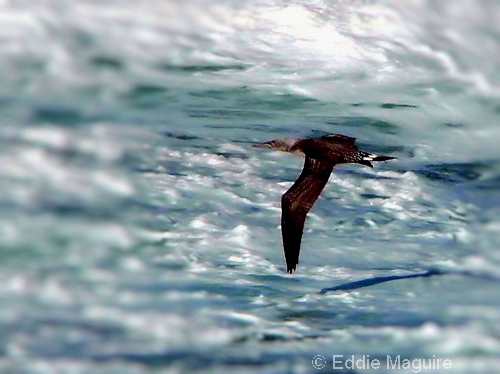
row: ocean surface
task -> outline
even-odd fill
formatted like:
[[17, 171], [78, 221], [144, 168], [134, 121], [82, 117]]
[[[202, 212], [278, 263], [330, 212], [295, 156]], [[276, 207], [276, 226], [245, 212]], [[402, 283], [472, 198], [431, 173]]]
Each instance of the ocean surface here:
[[[0, 8], [0, 373], [361, 373], [365, 372], [500, 373], [500, 39], [500, 2], [484, 0], [335, 0], [142, 0], [2, 0]], [[280, 198], [298, 176], [304, 161], [298, 156], [252, 148], [251, 144], [279, 137], [311, 137], [337, 132], [357, 138], [360, 149], [398, 157], [371, 169], [360, 165], [339, 165], [306, 221], [299, 266], [293, 276], [285, 273], [280, 234]]]

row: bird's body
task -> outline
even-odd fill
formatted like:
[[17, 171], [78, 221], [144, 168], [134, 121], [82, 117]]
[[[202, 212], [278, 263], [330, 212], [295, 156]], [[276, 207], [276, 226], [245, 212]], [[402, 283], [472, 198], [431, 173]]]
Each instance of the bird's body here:
[[359, 150], [355, 143], [355, 138], [339, 134], [332, 134], [320, 137], [303, 139], [293, 138], [285, 138], [272, 140], [268, 142], [255, 144], [254, 147], [273, 149], [305, 156], [305, 162], [302, 172], [294, 184], [282, 197], [282, 208], [281, 225], [284, 253], [288, 272], [291, 273], [295, 270], [298, 263], [302, 235], [305, 221], [307, 214], [319, 196], [327, 182], [335, 165], [343, 163], [357, 163], [372, 167], [372, 161], [382, 161], [394, 159], [394, 157], [371, 154]]

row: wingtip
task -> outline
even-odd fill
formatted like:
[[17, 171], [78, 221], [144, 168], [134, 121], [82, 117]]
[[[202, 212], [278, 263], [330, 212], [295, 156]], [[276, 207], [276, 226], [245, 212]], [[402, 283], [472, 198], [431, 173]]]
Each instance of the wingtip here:
[[295, 272], [296, 270], [296, 265], [287, 265], [287, 273], [292, 274], [294, 270]]

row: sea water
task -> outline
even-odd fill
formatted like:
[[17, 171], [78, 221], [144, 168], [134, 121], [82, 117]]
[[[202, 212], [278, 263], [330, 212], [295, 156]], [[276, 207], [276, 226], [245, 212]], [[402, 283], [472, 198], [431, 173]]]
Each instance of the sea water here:
[[[500, 55], [500, 7], [496, 1], [450, 0], [375, 1], [219, 0], [120, 0], [2, 0], [0, 8], [0, 371], [5, 373], [324, 372], [496, 372], [500, 366]], [[298, 177], [304, 161], [298, 156], [252, 148], [250, 144], [280, 137], [313, 137], [330, 133], [352, 135], [363, 150], [398, 157], [371, 169], [360, 165], [338, 165], [306, 221], [299, 266], [292, 276], [285, 272], [280, 235], [280, 197]]]

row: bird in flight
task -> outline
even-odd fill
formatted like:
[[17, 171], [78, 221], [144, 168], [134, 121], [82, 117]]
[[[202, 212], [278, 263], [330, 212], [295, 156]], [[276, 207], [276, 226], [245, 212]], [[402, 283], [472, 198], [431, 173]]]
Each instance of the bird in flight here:
[[339, 134], [329, 134], [321, 137], [300, 139], [301, 138], [285, 138], [275, 139], [267, 142], [254, 144], [253, 147], [277, 150], [306, 156], [302, 172], [290, 189], [282, 196], [281, 209], [282, 207], [281, 224], [282, 237], [285, 259], [288, 273], [292, 273], [297, 267], [304, 225], [307, 214], [319, 196], [327, 182], [335, 165], [343, 163], [356, 163], [372, 167], [372, 161], [384, 161], [396, 158], [388, 156], [378, 155], [360, 151], [355, 144], [355, 138]]

